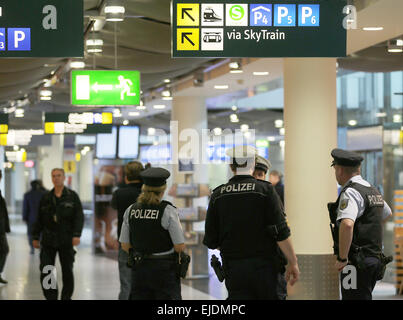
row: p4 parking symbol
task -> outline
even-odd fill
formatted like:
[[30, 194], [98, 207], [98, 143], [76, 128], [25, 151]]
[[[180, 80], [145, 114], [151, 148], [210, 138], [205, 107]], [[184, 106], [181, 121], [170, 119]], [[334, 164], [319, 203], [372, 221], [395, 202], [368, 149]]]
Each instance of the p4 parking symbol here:
[[251, 4], [250, 7], [250, 26], [272, 26], [272, 5], [270, 4]]

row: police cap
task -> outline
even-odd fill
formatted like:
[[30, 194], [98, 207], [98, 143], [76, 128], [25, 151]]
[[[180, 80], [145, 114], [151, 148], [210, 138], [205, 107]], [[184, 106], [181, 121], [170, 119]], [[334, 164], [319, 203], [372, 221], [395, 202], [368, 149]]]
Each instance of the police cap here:
[[271, 168], [271, 164], [270, 161], [259, 155], [256, 156], [255, 166], [255, 170], [261, 170], [267, 173], [267, 171]]
[[355, 167], [360, 165], [364, 158], [360, 155], [357, 153], [341, 149], [336, 148], [331, 151], [331, 155], [334, 159], [331, 166], [337, 165], [351, 167]]
[[170, 175], [169, 171], [163, 168], [153, 167], [151, 167], [141, 172], [140, 175], [145, 185], [150, 186], [157, 187], [162, 186], [166, 184], [166, 180], [168, 179]]
[[255, 158], [257, 154], [257, 150], [254, 148], [250, 146], [246, 145], [240, 145], [226, 150], [226, 155], [230, 157], [233, 161], [233, 162], [239, 164], [237, 165], [241, 165], [244, 164], [247, 160], [254, 159], [256, 159]]

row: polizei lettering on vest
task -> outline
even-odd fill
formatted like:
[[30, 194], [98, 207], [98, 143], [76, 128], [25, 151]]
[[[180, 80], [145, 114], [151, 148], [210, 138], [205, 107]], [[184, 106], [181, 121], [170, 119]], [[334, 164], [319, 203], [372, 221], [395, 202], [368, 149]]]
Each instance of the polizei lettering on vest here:
[[142, 209], [134, 209], [136, 210], [132, 210], [130, 214], [130, 217], [131, 219], [133, 215], [136, 219], [158, 219], [159, 211], [160, 210]]
[[383, 205], [383, 199], [381, 195], [368, 195], [369, 205]]
[[234, 184], [228, 185], [221, 187], [221, 193], [225, 193], [223, 192], [229, 193], [233, 192], [250, 191], [255, 190], [255, 183], [241, 183], [237, 184]]

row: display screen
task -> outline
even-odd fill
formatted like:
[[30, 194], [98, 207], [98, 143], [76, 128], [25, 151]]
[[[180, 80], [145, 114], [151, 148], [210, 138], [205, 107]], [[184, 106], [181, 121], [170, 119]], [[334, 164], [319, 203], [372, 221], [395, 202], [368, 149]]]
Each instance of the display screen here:
[[119, 136], [118, 153], [118, 157], [122, 159], [137, 159], [139, 155], [139, 126], [120, 126], [119, 129]]
[[117, 129], [114, 125], [114, 127], [112, 127], [112, 133], [108, 134], [97, 134], [96, 151], [96, 157], [102, 159], [112, 159], [116, 158], [117, 136]]

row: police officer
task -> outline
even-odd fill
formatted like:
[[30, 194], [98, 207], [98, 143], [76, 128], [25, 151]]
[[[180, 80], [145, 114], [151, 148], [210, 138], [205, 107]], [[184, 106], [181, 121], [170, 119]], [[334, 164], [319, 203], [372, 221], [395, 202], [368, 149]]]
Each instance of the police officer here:
[[286, 274], [286, 278], [292, 286], [298, 279], [299, 273], [297, 261], [290, 238], [290, 230], [286, 222], [280, 200], [273, 187], [269, 182], [257, 180], [252, 176], [255, 166], [256, 149], [246, 146], [238, 146], [227, 151], [231, 159], [230, 167], [235, 175], [227, 183], [216, 188], [211, 196], [205, 224], [205, 236], [203, 242], [209, 249], [219, 249], [223, 262], [223, 267], [225, 275], [225, 284], [229, 294], [228, 299], [279, 299], [276, 291], [277, 285], [277, 277], [279, 270], [278, 245], [287, 258], [289, 263]]
[[[144, 170], [143, 166], [140, 162], [132, 161], [125, 165], [124, 171], [125, 173], [125, 180], [126, 186], [118, 189], [112, 194], [111, 206], [117, 210], [118, 218], [118, 234], [117, 239], [119, 239], [123, 220], [123, 216], [127, 208], [135, 202], [141, 192], [141, 188], [143, 184], [140, 177], [140, 173]], [[128, 300], [131, 292], [131, 270], [127, 265], [128, 254], [119, 246], [118, 260], [119, 270], [120, 287], [119, 300]]]
[[[277, 294], [278, 300], [285, 300], [287, 296], [287, 282], [285, 278], [285, 267], [287, 263], [286, 259], [280, 249], [278, 251], [280, 262], [280, 269], [277, 275]], [[266, 181], [266, 175], [268, 171], [271, 167], [270, 161], [259, 155], [257, 155], [255, 161], [255, 168], [253, 173], [253, 177], [258, 180]]]
[[171, 203], [161, 200], [166, 189], [166, 181], [170, 175], [169, 171], [162, 168], [149, 168], [140, 173], [143, 183], [142, 192], [135, 203], [128, 208], [125, 213], [120, 237], [120, 241], [123, 249], [131, 253], [130, 257], [134, 256], [134, 265], [132, 271], [132, 285], [131, 300], [181, 300], [181, 289], [178, 271], [178, 254], [184, 250], [184, 237], [177, 210]]
[[270, 161], [259, 155], [256, 155], [254, 173], [253, 171], [253, 176], [257, 179], [266, 181], [266, 175], [268, 171], [271, 167], [271, 165]]
[[49, 300], [58, 300], [58, 295], [57, 282], [52, 273], [55, 265], [56, 254], [58, 253], [62, 270], [63, 286], [61, 297], [62, 300], [70, 300], [73, 294], [74, 288], [74, 283], [73, 266], [75, 253], [74, 246], [80, 245], [80, 239], [83, 227], [84, 219], [83, 211], [80, 199], [76, 193], [64, 186], [65, 177], [64, 170], [60, 168], [56, 168], [51, 171], [52, 181], [54, 188], [45, 194], [41, 199], [37, 218], [32, 235], [33, 239], [33, 246], [38, 249], [41, 248], [40, 259], [41, 284], [45, 298]]
[[348, 263], [355, 267], [357, 278], [357, 287], [346, 285], [344, 278], [353, 276], [348, 272], [341, 272], [341, 291], [343, 300], [371, 300], [376, 281], [382, 279], [385, 265], [385, 258], [382, 253], [383, 224], [391, 214], [391, 209], [386, 203], [377, 189], [362, 178], [360, 174], [360, 167], [363, 157], [356, 153], [340, 149], [335, 149], [330, 153], [334, 160], [332, 164], [338, 184], [342, 186], [337, 201], [328, 205], [332, 226], [332, 233], [334, 241], [334, 250], [337, 257], [336, 268], [340, 273]]

